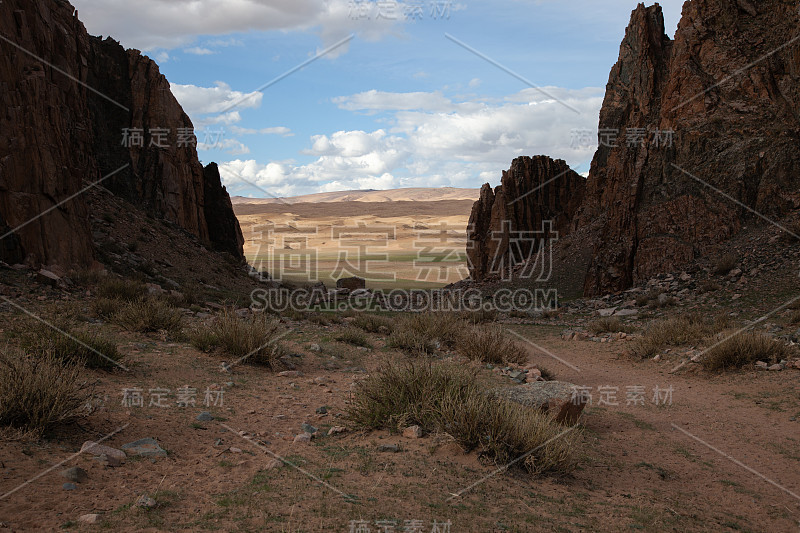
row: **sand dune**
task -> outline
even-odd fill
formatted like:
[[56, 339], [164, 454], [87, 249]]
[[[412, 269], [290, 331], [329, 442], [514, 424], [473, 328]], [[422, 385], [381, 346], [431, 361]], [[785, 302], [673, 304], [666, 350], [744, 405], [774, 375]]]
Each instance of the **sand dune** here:
[[474, 201], [478, 199], [480, 193], [479, 189], [443, 187], [441, 188], [405, 188], [389, 190], [362, 190], [321, 193], [285, 198], [249, 198], [238, 196], [232, 197], [232, 204], [263, 204], [284, 203], [288, 204], [303, 203], [363, 202], [375, 203], [384, 202], [424, 202], [454, 200], [469, 200]]

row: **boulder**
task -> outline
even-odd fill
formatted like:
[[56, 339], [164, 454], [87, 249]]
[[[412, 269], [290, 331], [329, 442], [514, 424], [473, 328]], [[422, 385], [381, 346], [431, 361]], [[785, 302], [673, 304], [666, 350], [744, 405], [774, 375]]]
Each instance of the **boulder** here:
[[571, 425], [576, 423], [589, 400], [588, 396], [581, 394], [577, 386], [567, 382], [549, 381], [537, 381], [518, 386], [498, 388], [490, 390], [490, 395], [498, 399], [514, 402], [531, 408], [540, 410], [552, 416], [554, 420], [560, 423]]
[[348, 278], [344, 278], [337, 280], [336, 285], [337, 289], [346, 289], [352, 292], [357, 290], [366, 288], [366, 283], [365, 279], [358, 277], [352, 277]]

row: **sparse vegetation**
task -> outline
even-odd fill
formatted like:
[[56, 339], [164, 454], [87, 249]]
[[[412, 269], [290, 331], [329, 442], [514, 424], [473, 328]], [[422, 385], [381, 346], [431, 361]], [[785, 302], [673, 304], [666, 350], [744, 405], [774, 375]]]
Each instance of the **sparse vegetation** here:
[[478, 324], [496, 321], [498, 314], [496, 310], [488, 309], [482, 307], [476, 310], [472, 310], [462, 311], [459, 316], [462, 319], [473, 324]]
[[280, 322], [262, 313], [253, 315], [243, 318], [237, 315], [233, 309], [228, 308], [220, 312], [210, 325], [203, 326], [190, 333], [190, 338], [193, 345], [203, 351], [208, 352], [220, 348], [230, 355], [236, 358], [246, 357], [245, 362], [273, 367], [284, 354], [284, 347], [278, 342], [281, 331]]
[[727, 339], [722, 335], [717, 344], [708, 351], [702, 361], [703, 368], [712, 371], [739, 368], [757, 361], [764, 361], [770, 363], [775, 363], [795, 353], [791, 348], [767, 335], [756, 332], [748, 331], [739, 333]]
[[182, 327], [182, 313], [161, 299], [144, 297], [127, 303], [112, 317], [114, 321], [130, 331], [143, 333], [165, 331], [171, 334], [176, 334], [180, 332]]
[[480, 325], [471, 327], [460, 335], [456, 347], [457, 351], [470, 359], [495, 364], [527, 364], [528, 356], [527, 350], [518, 343], [507, 336], [502, 327], [494, 325]]
[[352, 327], [348, 327], [343, 329], [336, 335], [335, 340], [356, 346], [361, 347], [371, 348], [372, 346], [363, 331]]
[[93, 368], [110, 369], [116, 367], [122, 356], [119, 352], [115, 343], [94, 332], [73, 329], [69, 324], [59, 322], [56, 326], [60, 331], [37, 323], [28, 326], [22, 335], [21, 342], [22, 347], [28, 352], [40, 356], [51, 355], [64, 362]]
[[40, 434], [58, 424], [80, 417], [91, 397], [90, 391], [85, 381], [81, 376], [80, 368], [75, 365], [64, 365], [62, 360], [57, 356], [49, 353], [29, 355], [3, 347], [0, 351], [0, 425], [18, 428]]
[[362, 313], [357, 315], [352, 323], [353, 326], [361, 329], [369, 333], [379, 334], [380, 333], [391, 333], [394, 328], [395, 320], [390, 317], [366, 313]]
[[411, 424], [419, 425], [425, 432], [445, 432], [453, 436], [460, 446], [467, 450], [478, 450], [479, 454], [500, 464], [530, 453], [519, 465], [532, 474], [569, 472], [576, 464], [579, 434], [573, 432], [559, 436], [564, 430], [545, 415], [514, 404], [489, 398], [477, 383], [475, 374], [462, 366], [454, 364], [435, 364], [428, 362], [411, 362], [403, 365], [390, 365], [361, 382], [349, 409], [349, 420], [356, 426], [371, 429], [386, 429], [395, 430]]
[[659, 353], [667, 346], [676, 346], [700, 342], [704, 339], [717, 333], [727, 327], [727, 320], [724, 316], [713, 319], [708, 319], [697, 313], [691, 313], [680, 316], [656, 320], [649, 324], [641, 337], [632, 343], [632, 352], [642, 358], [654, 356]]
[[403, 351], [412, 354], [432, 354], [436, 349], [436, 345], [434, 341], [422, 333], [409, 329], [400, 329], [393, 332], [389, 337], [386, 344], [387, 347]]
[[108, 277], [98, 284], [96, 291], [98, 296], [106, 298], [122, 300], [128, 302], [134, 301], [142, 298], [147, 295], [147, 287], [139, 281], [127, 279]]
[[729, 252], [716, 257], [713, 261], [712, 266], [712, 273], [719, 275], [725, 275], [735, 268], [738, 261], [737, 255]]

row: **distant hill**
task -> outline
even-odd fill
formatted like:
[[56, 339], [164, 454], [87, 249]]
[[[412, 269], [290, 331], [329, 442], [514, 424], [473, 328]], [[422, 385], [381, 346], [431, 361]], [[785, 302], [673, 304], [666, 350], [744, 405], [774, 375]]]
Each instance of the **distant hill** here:
[[476, 201], [480, 195], [480, 189], [443, 187], [441, 188], [405, 188], [390, 190], [362, 190], [321, 193], [285, 198], [249, 198], [238, 196], [232, 197], [232, 204], [265, 204], [282, 203], [286, 204], [307, 203], [365, 202], [373, 203], [390, 202], [427, 202], [440, 201], [467, 200]]

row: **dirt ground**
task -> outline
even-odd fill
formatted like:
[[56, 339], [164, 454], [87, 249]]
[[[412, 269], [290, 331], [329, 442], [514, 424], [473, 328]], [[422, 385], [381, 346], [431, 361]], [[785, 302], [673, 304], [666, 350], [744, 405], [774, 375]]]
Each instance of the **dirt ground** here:
[[[84, 420], [38, 442], [8, 441], [1, 442], [0, 521], [6, 530], [106, 529], [124, 531], [216, 530], [227, 531], [379, 531], [380, 520], [393, 520], [397, 531], [539, 531], [797, 531], [800, 520], [800, 372], [669, 373], [674, 362], [635, 361], [624, 354], [627, 342], [594, 343], [562, 340], [560, 320], [506, 321], [505, 325], [566, 362], [570, 367], [531, 347], [529, 359], [550, 369], [560, 379], [591, 388], [592, 400], [575, 431], [582, 431], [583, 455], [578, 470], [564, 478], [532, 478], [515, 468], [504, 472], [461, 451], [445, 434], [412, 439], [385, 432], [347, 432], [294, 444], [304, 422], [316, 426], [321, 436], [340, 424], [355, 383], [387, 358], [407, 357], [383, 347], [384, 337], [371, 335], [372, 349], [361, 349], [332, 340], [340, 325], [325, 326], [283, 319], [299, 374], [280, 375], [262, 368], [237, 364], [229, 374], [220, 368], [224, 357], [200, 353], [186, 343], [127, 333], [112, 325], [97, 326], [117, 337], [129, 371], [89, 371], [102, 405]], [[79, 451], [82, 443], [112, 435], [102, 442], [114, 447], [145, 437], [155, 437], [169, 455], [151, 459], [128, 458], [120, 468], [106, 467]], [[61, 471], [72, 466], [84, 467], [90, 478], [72, 491], [63, 491]], [[185, 386], [198, 390], [195, 406], [175, 406], [177, 390]], [[142, 389], [144, 406], [122, 405], [126, 389]], [[218, 405], [203, 406], [206, 389], [225, 391]], [[164, 407], [150, 405], [152, 389], [168, 390]], [[150, 495], [158, 504], [149, 510], [133, 505], [141, 495]], [[97, 525], [82, 525], [76, 519], [87, 513], [101, 514]], [[629, 387], [642, 387], [643, 397], [628, 404]], [[217, 420], [198, 423], [196, 415], [209, 410]], [[398, 453], [379, 451], [381, 444], [400, 444]], [[655, 387], [672, 394], [653, 401]], [[508, 380], [486, 369], [487, 379]]]

